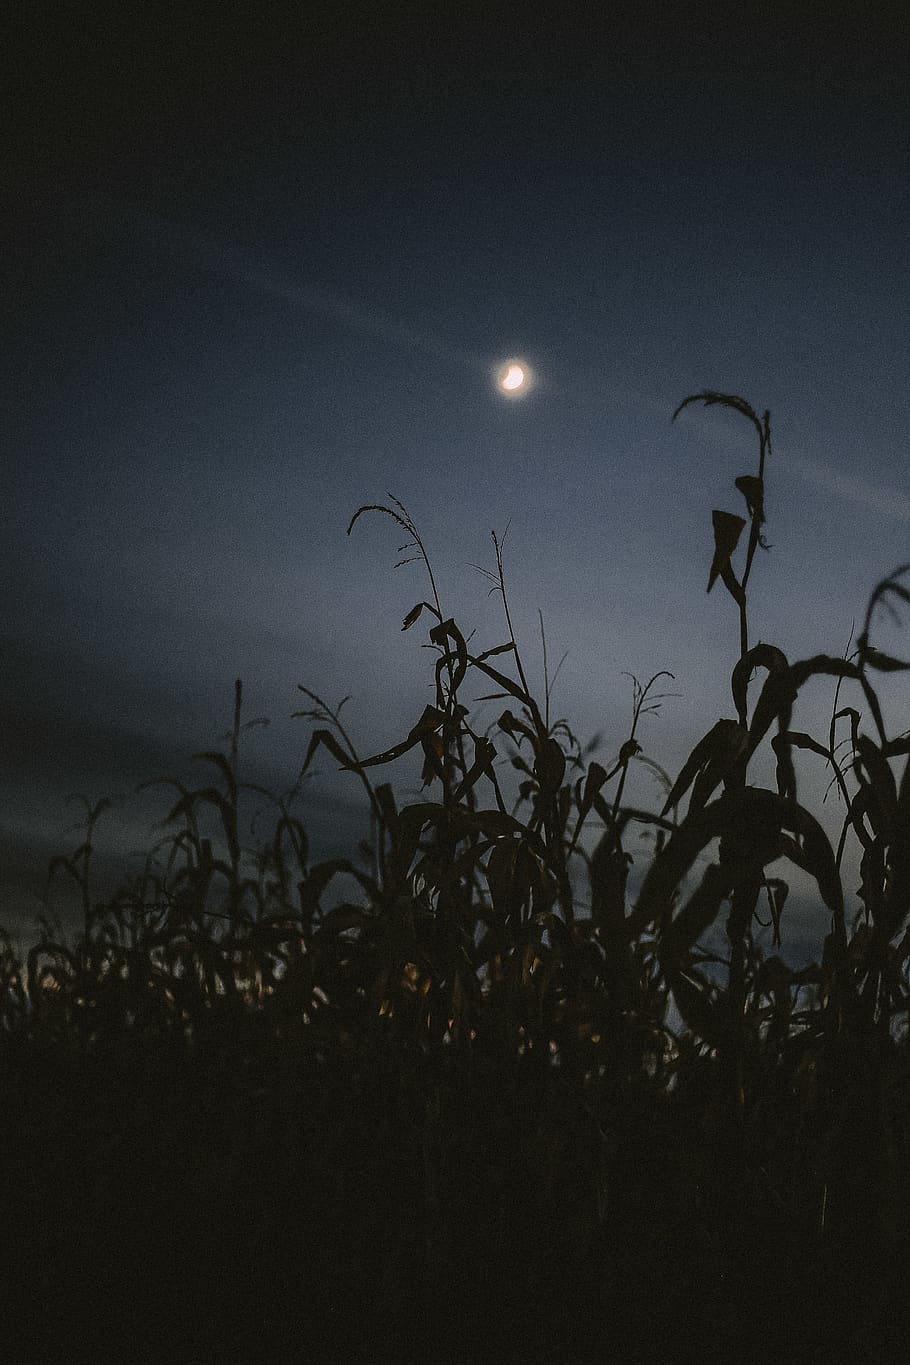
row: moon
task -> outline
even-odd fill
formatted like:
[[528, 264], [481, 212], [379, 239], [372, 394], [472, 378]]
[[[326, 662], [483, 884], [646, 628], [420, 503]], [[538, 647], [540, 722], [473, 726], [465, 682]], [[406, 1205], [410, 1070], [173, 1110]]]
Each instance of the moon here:
[[497, 386], [501, 394], [510, 398], [516, 398], [525, 394], [529, 390], [531, 377], [529, 368], [523, 361], [512, 359], [501, 365], [498, 369], [496, 379]]

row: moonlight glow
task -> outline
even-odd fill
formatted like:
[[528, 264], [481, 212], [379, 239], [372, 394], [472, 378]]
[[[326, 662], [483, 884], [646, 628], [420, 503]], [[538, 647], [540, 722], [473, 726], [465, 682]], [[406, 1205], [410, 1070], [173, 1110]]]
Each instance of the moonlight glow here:
[[506, 362], [499, 367], [496, 376], [496, 385], [501, 394], [510, 398], [516, 398], [522, 396], [528, 392], [531, 382], [531, 373], [529, 367], [522, 361], [513, 359]]

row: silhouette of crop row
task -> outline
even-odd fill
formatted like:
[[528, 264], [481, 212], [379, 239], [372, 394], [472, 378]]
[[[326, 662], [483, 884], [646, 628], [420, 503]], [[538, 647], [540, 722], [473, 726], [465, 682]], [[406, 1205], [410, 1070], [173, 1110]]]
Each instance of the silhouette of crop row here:
[[[241, 1246], [246, 1310], [290, 1334], [347, 1331], [329, 1311], [356, 1266], [357, 1321], [404, 1333], [416, 1314], [455, 1326], [483, 1320], [486, 1346], [519, 1319], [532, 1340], [556, 1348], [569, 1311], [582, 1321], [591, 1351], [615, 1342], [741, 1341], [744, 1302], [763, 1318], [765, 1347], [786, 1330], [783, 1293], [817, 1333], [879, 1330], [910, 1232], [910, 980], [910, 736], [888, 731], [873, 676], [909, 667], [871, 643], [878, 611], [910, 603], [903, 565], [876, 586], [853, 654], [791, 661], [775, 646], [749, 643], [748, 586], [763, 533], [770, 422], [739, 397], [707, 391], [683, 400], [732, 408], [756, 431], [758, 468], [735, 479], [746, 516], [714, 510], [709, 591], [719, 579], [737, 607], [740, 649], [730, 678], [734, 715], [707, 728], [674, 782], [652, 763], [667, 791], [661, 810], [639, 810], [625, 799], [642, 716], [660, 705], [662, 673], [635, 688], [631, 730], [608, 767], [593, 759], [571, 731], [530, 688], [508, 605], [501, 538], [493, 536], [505, 639], [479, 651], [443, 609], [428, 552], [402, 502], [362, 506], [349, 523], [376, 512], [406, 534], [400, 563], [422, 562], [430, 591], [403, 619], [403, 631], [427, 620], [436, 695], [397, 745], [363, 758], [355, 749], [340, 713], [304, 687], [312, 733], [300, 777], [324, 754], [358, 779], [371, 817], [372, 840], [350, 858], [313, 862], [293, 797], [275, 797], [241, 780], [242, 693], [238, 681], [228, 751], [201, 753], [212, 782], [192, 789], [176, 782], [167, 838], [150, 851], [143, 873], [111, 899], [95, 900], [90, 876], [95, 826], [108, 803], [88, 807], [84, 842], [51, 866], [78, 886], [84, 919], [72, 944], [48, 931], [21, 963], [7, 940], [0, 958], [0, 1022], [10, 1142], [32, 1133], [24, 1165], [63, 1202], [64, 1174], [45, 1169], [59, 1141], [89, 1190], [61, 1216], [72, 1229], [95, 1223], [94, 1254], [123, 1243], [124, 1184], [132, 1160], [148, 1179], [129, 1237], [143, 1246], [167, 1208], [187, 1249], [182, 1292], [220, 1303], [218, 1274], [198, 1269], [220, 1237]], [[831, 923], [815, 961], [797, 970], [760, 948], [753, 926], [767, 913], [778, 945], [786, 931], [787, 863], [813, 878]], [[844, 807], [837, 848], [798, 797], [796, 756], [827, 765]], [[822, 675], [835, 681], [830, 730], [820, 738], [791, 728], [793, 705], [807, 682]], [[376, 773], [410, 752], [422, 759], [423, 798], [403, 806]], [[252, 797], [270, 802], [275, 815], [265, 842], [243, 846], [241, 805]], [[651, 829], [655, 851], [634, 900], [629, 891], [630, 831]], [[846, 904], [840, 870], [851, 838], [860, 852], [859, 906]], [[481, 730], [464, 695], [479, 680], [502, 713]], [[308, 1278], [306, 1326], [280, 1297], [297, 1274]], [[776, 764], [776, 787], [753, 785], [750, 768], [769, 746]], [[666, 1289], [659, 1311], [648, 1288], [659, 1255]], [[106, 1169], [117, 1194], [96, 1230]], [[539, 1307], [545, 1283], [564, 1303], [555, 1316]], [[357, 899], [332, 898], [340, 875], [357, 885]], [[196, 1244], [187, 1207], [211, 1226]], [[29, 1195], [19, 1193], [19, 1218], [29, 1225]], [[844, 686], [853, 686], [859, 705], [841, 704]], [[724, 953], [704, 944], [720, 927]]]

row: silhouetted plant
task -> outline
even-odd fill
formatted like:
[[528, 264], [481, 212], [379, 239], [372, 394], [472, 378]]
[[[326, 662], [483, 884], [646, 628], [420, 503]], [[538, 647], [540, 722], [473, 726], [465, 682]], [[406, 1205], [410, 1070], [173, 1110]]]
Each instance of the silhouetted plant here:
[[[443, 609], [429, 554], [410, 514], [398, 499], [357, 509], [384, 515], [408, 535], [399, 564], [422, 563], [430, 590], [403, 618], [404, 632], [428, 618], [435, 696], [403, 737], [362, 758], [340, 713], [304, 686], [310, 707], [294, 713], [313, 727], [295, 788], [278, 797], [242, 779], [241, 736], [263, 719], [243, 723], [239, 681], [226, 749], [196, 754], [212, 779], [195, 787], [167, 780], [177, 795], [140, 874], [107, 900], [92, 892], [93, 830], [110, 803], [87, 804], [84, 840], [50, 867], [78, 886], [82, 921], [72, 944], [47, 924], [23, 966], [7, 938], [0, 941], [0, 1063], [17, 1105], [5, 1119], [11, 1135], [43, 1124], [92, 1182], [127, 1179], [122, 1132], [148, 1170], [143, 1219], [174, 1190], [202, 1218], [231, 1198], [239, 1233], [218, 1215], [212, 1236], [274, 1246], [329, 1299], [353, 1259], [379, 1323], [397, 1277], [438, 1307], [456, 1282], [469, 1286], [452, 1305], [483, 1302], [497, 1276], [522, 1275], [524, 1311], [546, 1331], [535, 1304], [547, 1274], [608, 1334], [625, 1312], [611, 1279], [623, 1249], [674, 1247], [676, 1285], [696, 1262], [725, 1277], [731, 1306], [760, 1261], [780, 1260], [774, 1285], [848, 1248], [869, 1227], [889, 1256], [910, 1227], [910, 1067], [908, 1053], [910, 930], [910, 737], [888, 730], [871, 675], [909, 667], [871, 644], [877, 611], [910, 603], [905, 564], [877, 584], [853, 655], [791, 661], [774, 645], [750, 644], [746, 588], [763, 534], [771, 422], [738, 396], [706, 391], [683, 400], [731, 408], [749, 421], [759, 441], [757, 472], [735, 478], [748, 517], [715, 510], [708, 590], [719, 577], [739, 609], [739, 651], [730, 676], [732, 713], [710, 725], [673, 781], [641, 751], [640, 718], [661, 705], [663, 672], [634, 687], [631, 727], [608, 764], [599, 763], [562, 718], [553, 722], [544, 632], [544, 699], [534, 697], [509, 605], [501, 536], [493, 535], [495, 570], [482, 570], [503, 602], [504, 640], [480, 650]], [[301, 780], [325, 754], [361, 784], [372, 836], [353, 857], [312, 862], [304, 822], [294, 811]], [[831, 923], [814, 961], [797, 970], [761, 948], [755, 929], [766, 914], [776, 951], [788, 933], [785, 863], [812, 876]], [[845, 811], [837, 849], [797, 795], [796, 754], [826, 763]], [[791, 728], [793, 703], [814, 677], [835, 680], [831, 722], [823, 739]], [[391, 784], [373, 776], [409, 753], [423, 757], [421, 798], [400, 806]], [[648, 762], [665, 787], [663, 808], [645, 811], [626, 800], [631, 765]], [[654, 853], [632, 904], [630, 830], [649, 830]], [[850, 838], [860, 850], [859, 906], [848, 906], [841, 875]], [[707, 1331], [719, 1308], [690, 1285], [687, 1313]], [[776, 763], [773, 790], [750, 781], [755, 757], [768, 745]], [[168, 1129], [166, 1151], [134, 1116], [137, 1102]], [[272, 1315], [278, 1311], [252, 1254], [242, 1264]], [[634, 1288], [643, 1309], [652, 1297], [644, 1251]], [[331, 898], [341, 875], [358, 887], [359, 899]], [[475, 713], [490, 701], [506, 704], [490, 725]], [[750, 532], [740, 573], [732, 564], [745, 525]], [[259, 1222], [263, 1208], [281, 1209], [270, 1232]], [[246, 803], [260, 804], [244, 846]], [[867, 713], [840, 700], [851, 683]], [[26, 1181], [18, 1197], [23, 1228], [30, 1207]], [[747, 687], [758, 670], [765, 677], [750, 707]], [[113, 1097], [94, 1113], [83, 1094]], [[723, 925], [725, 950], [710, 936]]]

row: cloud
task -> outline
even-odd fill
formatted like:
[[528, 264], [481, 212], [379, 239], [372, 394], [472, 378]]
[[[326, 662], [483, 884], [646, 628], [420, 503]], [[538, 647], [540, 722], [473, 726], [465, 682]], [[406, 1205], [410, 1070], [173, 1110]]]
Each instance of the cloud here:
[[363, 308], [336, 291], [316, 283], [285, 275], [265, 259], [221, 238], [161, 214], [135, 210], [113, 198], [95, 195], [74, 201], [74, 210], [85, 227], [97, 231], [116, 231], [140, 237], [186, 260], [192, 260], [203, 270], [219, 272], [240, 284], [337, 324], [352, 332], [489, 375], [493, 359], [459, 348], [423, 328], [415, 328], [377, 312]]
[[865, 479], [830, 467], [808, 456], [787, 451], [781, 462], [781, 468], [843, 500], [863, 507], [880, 516], [903, 523], [910, 523], [910, 497], [893, 489], [874, 484]]
[[245, 284], [265, 294], [337, 323], [351, 331], [450, 363], [459, 363], [469, 368], [489, 369], [489, 364], [483, 358], [455, 348], [423, 329], [413, 328], [372, 311], [364, 310], [334, 291], [308, 283], [302, 284], [281, 275], [272, 266], [256, 261], [233, 249], [220, 248], [218, 264], [234, 281]]

